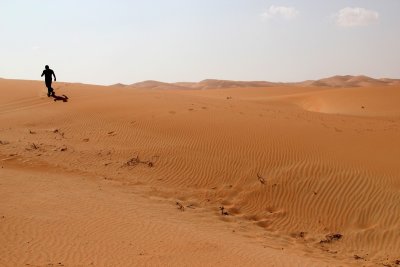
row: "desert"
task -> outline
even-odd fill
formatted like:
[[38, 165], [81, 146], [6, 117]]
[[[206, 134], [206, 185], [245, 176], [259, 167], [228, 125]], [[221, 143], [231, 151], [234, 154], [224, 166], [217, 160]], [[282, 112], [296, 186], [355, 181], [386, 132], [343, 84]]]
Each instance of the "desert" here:
[[210, 80], [194, 83], [169, 83], [150, 81], [129, 85], [104, 86], [75, 83], [55, 82], [54, 87], [57, 98], [47, 97], [43, 81], [0, 79], [0, 266], [399, 266], [400, 261], [400, 83], [394, 79], [375, 79], [363, 76], [336, 76], [326, 79], [296, 83], [245, 82]]

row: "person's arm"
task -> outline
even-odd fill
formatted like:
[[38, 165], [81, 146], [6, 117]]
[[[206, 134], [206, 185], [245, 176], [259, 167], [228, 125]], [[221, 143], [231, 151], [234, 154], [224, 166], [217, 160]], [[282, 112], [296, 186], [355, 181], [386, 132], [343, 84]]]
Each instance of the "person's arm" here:
[[53, 70], [54, 81], [56, 81], [56, 76]]
[[45, 72], [43, 71], [41, 76], [42, 78], [45, 74]]

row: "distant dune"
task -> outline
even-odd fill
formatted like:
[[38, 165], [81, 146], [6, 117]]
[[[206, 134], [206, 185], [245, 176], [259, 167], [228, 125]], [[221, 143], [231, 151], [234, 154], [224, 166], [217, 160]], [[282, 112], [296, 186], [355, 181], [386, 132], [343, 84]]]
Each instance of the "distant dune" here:
[[382, 86], [389, 85], [391, 84], [381, 80], [375, 79], [365, 76], [335, 76], [333, 77], [327, 78], [315, 81], [307, 82], [306, 84], [307, 86], [328, 87], [361, 87], [378, 86]]
[[388, 86], [395, 85], [400, 85], [400, 79], [387, 79], [389, 78], [376, 79], [362, 75], [360, 76], [354, 76], [349, 75], [345, 76], [335, 76], [318, 80], [311, 80], [300, 82], [285, 83], [281, 82], [253, 81], [234, 81], [226, 80], [208, 79], [198, 82], [184, 82], [168, 83], [156, 81], [145, 81], [129, 85], [117, 84], [113, 86], [120, 86], [138, 88], [179, 90], [180, 89], [206, 89], [241, 88], [271, 87], [286, 86], [317, 87], [335, 88], [358, 87]]
[[308, 266], [398, 266], [400, 262], [400, 86], [392, 79], [377, 80], [362, 76], [350, 77], [337, 76], [311, 85], [206, 80], [198, 83], [165, 83], [149, 81], [132, 85], [100, 86], [54, 82], [57, 98], [48, 98], [42, 81], [0, 80], [0, 266], [274, 266], [279, 267]]
[[177, 84], [160, 82], [159, 81], [147, 80], [149, 81], [145, 81], [129, 85], [129, 87], [138, 88], [159, 89], [164, 90], [188, 89], [185, 87], [181, 86]]
[[127, 85], [120, 83], [116, 83], [118, 84], [114, 84], [111, 86], [119, 87], [123, 87], [127, 86]]
[[186, 82], [168, 83], [150, 80], [137, 83], [129, 85], [129, 87], [140, 88], [163, 89], [216, 89], [229, 88], [250, 87], [263, 87], [276, 86], [280, 84], [260, 81], [252, 81], [248, 82], [244, 81], [234, 81], [222, 80], [209, 79], [194, 83]]
[[388, 85], [400, 85], [400, 79], [396, 79], [382, 78], [384, 79], [379, 79], [383, 81]]
[[203, 89], [214, 88], [212, 89], [219, 88], [229, 88], [250, 87], [267, 87], [280, 85], [278, 83], [274, 83], [261, 81], [247, 81], [249, 82], [241, 81], [234, 81], [222, 80], [208, 79], [200, 82], [196, 85], [200, 88]]

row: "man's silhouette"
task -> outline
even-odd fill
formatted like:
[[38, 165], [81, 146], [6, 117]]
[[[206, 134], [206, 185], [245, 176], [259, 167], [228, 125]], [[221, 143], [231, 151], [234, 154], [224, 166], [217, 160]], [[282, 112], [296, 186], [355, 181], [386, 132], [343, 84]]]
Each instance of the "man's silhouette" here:
[[41, 77], [45, 76], [45, 83], [48, 90], [48, 97], [53, 96], [55, 95], [54, 90], [51, 86], [52, 84], [52, 76], [54, 76], [54, 81], [56, 81], [56, 77], [54, 71], [52, 69], [51, 70], [47, 64], [45, 67], [45, 69], [42, 74]]

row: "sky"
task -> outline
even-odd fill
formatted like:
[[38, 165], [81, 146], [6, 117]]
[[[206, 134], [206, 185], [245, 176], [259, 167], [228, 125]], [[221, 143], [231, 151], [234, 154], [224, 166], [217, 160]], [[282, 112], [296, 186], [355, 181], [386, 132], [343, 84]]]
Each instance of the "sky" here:
[[338, 75], [365, 75], [377, 78], [385, 77], [400, 78], [400, 0], [333, 0], [329, 1], [313, 0], [282, 1], [258, 0], [0, 0], [0, 77], [4, 78], [38, 80], [46, 64], [55, 71], [59, 81], [97, 84], [132, 83], [147, 80], [157, 80], [166, 82], [189, 81], [197, 82], [204, 79], [257, 80], [288, 82], [316, 79]]

